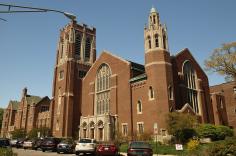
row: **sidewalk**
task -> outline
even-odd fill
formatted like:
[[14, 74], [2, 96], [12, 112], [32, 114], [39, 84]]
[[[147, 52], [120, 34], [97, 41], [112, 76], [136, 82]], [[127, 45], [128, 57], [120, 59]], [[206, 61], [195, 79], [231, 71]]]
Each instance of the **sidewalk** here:
[[[163, 155], [153, 154], [153, 156], [177, 156], [175, 155]], [[127, 156], [127, 153], [121, 153], [123, 152], [119, 153], [123, 156]]]

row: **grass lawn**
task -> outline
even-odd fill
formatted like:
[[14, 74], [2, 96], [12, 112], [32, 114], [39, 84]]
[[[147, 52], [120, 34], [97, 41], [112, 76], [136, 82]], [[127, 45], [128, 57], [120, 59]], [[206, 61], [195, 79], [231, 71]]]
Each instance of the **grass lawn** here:
[[[152, 145], [153, 153], [158, 154], [170, 154], [183, 156], [187, 155], [186, 145], [185, 147], [184, 145], [184, 150], [182, 151], [176, 151], [175, 146], [173, 145], [163, 145], [157, 144], [157, 147], [155, 143], [150, 144]], [[128, 144], [122, 144], [120, 147], [120, 152], [127, 152], [128, 146]]]

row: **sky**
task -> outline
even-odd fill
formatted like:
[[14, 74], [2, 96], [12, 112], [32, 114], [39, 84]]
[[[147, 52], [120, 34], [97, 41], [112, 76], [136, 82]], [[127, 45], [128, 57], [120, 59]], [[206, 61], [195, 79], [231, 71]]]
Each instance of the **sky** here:
[[[96, 38], [97, 56], [99, 56], [103, 50], [107, 50], [122, 58], [143, 64], [144, 62], [144, 26], [148, 21], [148, 17], [151, 7], [154, 6], [159, 13], [161, 22], [166, 24], [168, 29], [168, 41], [171, 55], [175, 55], [184, 48], [188, 48], [203, 69], [204, 67], [204, 60], [208, 58], [214, 49], [222, 45], [220, 44], [235, 41], [236, 31], [236, 22], [235, 18], [236, 12], [235, 8], [236, 4], [236, 0], [98, 0], [42, 0], [38, 1], [34, 0], [0, 0], [0, 3], [4, 3], [35, 7], [54, 9], [72, 13], [77, 16], [78, 23], [83, 23], [95, 27], [97, 31]], [[0, 18], [5, 18], [7, 22], [0, 20], [0, 107], [6, 108], [10, 100], [20, 100], [23, 87], [28, 87], [28, 93], [32, 95], [45, 96], [51, 97], [52, 91], [53, 72], [55, 63], [57, 44], [60, 31], [70, 20], [62, 14], [50, 12], [45, 13], [30, 13], [0, 14]], [[208, 72], [210, 86], [224, 82], [224, 77]], [[0, 11], [6, 11], [8, 8], [0, 6]]]

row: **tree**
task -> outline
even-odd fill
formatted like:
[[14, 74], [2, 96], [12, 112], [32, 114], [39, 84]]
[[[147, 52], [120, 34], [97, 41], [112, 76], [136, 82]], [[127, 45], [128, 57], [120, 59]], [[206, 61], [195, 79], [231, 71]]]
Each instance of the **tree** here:
[[0, 130], [2, 126], [3, 115], [4, 113], [4, 109], [0, 108]]
[[205, 69], [208, 71], [216, 72], [221, 75], [225, 75], [225, 79], [228, 81], [232, 80], [236, 81], [236, 42], [234, 42], [230, 43], [222, 44], [222, 47], [215, 49], [214, 50], [212, 54], [209, 58], [205, 60]]
[[197, 123], [197, 119], [195, 116], [188, 114], [180, 113], [176, 112], [172, 112], [168, 114], [167, 121], [167, 128], [169, 133], [176, 137], [177, 141], [182, 142], [180, 143], [185, 143], [191, 138], [196, 135], [196, 133], [194, 129], [195, 128]]

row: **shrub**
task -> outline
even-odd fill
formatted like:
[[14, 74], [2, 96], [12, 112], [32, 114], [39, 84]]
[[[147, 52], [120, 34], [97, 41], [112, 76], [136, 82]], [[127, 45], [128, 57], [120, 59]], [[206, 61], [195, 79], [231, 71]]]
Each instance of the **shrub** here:
[[26, 133], [24, 129], [16, 129], [11, 133], [12, 135], [13, 140], [14, 139], [19, 138], [25, 138], [26, 137]]
[[226, 140], [214, 142], [207, 150], [206, 148], [206, 152], [208, 153], [208, 156], [235, 156], [236, 154], [236, 138], [227, 138]]
[[190, 139], [190, 140], [187, 144], [187, 149], [190, 151], [196, 150], [199, 146], [200, 142], [196, 139]]
[[223, 140], [227, 137], [232, 137], [233, 135], [233, 130], [226, 126], [221, 125], [217, 125], [219, 126], [216, 126], [217, 138], [217, 140]]
[[14, 154], [11, 148], [0, 148], [0, 156], [17, 156], [17, 155], [15, 152]]
[[226, 138], [224, 137], [229, 137], [233, 136], [233, 130], [226, 126], [219, 125], [217, 126], [210, 124], [201, 124], [196, 130], [198, 134], [199, 137], [204, 138], [212, 138], [210, 139], [214, 141], [218, 140], [222, 140]]

